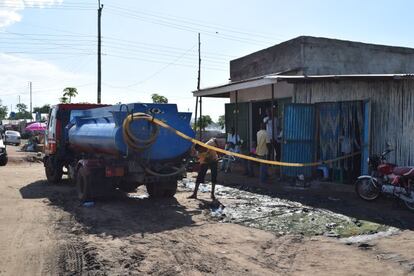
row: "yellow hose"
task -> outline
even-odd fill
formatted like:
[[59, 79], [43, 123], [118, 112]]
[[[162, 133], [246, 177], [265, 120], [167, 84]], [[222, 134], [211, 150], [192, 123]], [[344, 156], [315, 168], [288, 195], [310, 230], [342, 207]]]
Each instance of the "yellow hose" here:
[[129, 147], [137, 151], [142, 151], [150, 147], [155, 141], [158, 135], [159, 131], [159, 125], [152, 123], [153, 127], [150, 136], [150, 138], [145, 140], [137, 138], [133, 133], [130, 126], [135, 121], [142, 120], [146, 120], [152, 122], [153, 117], [145, 113], [136, 113], [128, 115], [124, 120], [123, 123], [123, 136], [126, 143]]
[[[130, 122], [132, 122], [136, 116], [136, 118], [143, 119], [169, 130], [182, 138], [191, 142], [194, 144], [197, 144], [208, 149], [227, 155], [238, 157], [242, 159], [249, 160], [260, 163], [271, 165], [289, 167], [305, 167], [316, 166], [324, 164], [331, 163], [341, 160], [345, 159], [361, 154], [361, 152], [357, 152], [333, 159], [329, 160], [309, 163], [290, 163], [277, 161], [267, 160], [262, 159], [233, 152], [228, 151], [214, 146], [208, 145], [189, 136], [175, 129], [162, 121], [155, 118], [150, 115], [143, 113], [135, 113], [130, 115], [125, 119], [123, 124], [124, 128], [124, 138], [125, 136], [125, 126], [129, 127]], [[152, 138], [155, 140], [156, 136], [155, 137], [151, 137], [148, 141]], [[138, 147], [133, 144], [133, 148]], [[146, 148], [152, 145], [150, 144]], [[157, 132], [158, 135], [158, 129]]]

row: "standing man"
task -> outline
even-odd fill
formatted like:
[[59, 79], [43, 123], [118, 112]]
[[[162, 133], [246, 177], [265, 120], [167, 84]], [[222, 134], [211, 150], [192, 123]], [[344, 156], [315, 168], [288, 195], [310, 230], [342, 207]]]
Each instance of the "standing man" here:
[[[227, 136], [226, 142], [225, 149], [226, 150], [239, 153], [240, 151], [240, 146], [241, 142], [240, 137], [237, 133], [236, 135], [235, 128], [231, 126], [230, 132]], [[231, 171], [230, 167], [230, 163], [235, 159], [230, 157], [226, 156], [223, 159], [222, 157], [221, 171], [225, 171], [226, 172]]]
[[[260, 123], [260, 129], [257, 133], [257, 141], [256, 154], [259, 158], [264, 159], [268, 159], [266, 158], [269, 152], [268, 150], [267, 141], [268, 136], [266, 131], [266, 127], [264, 123]], [[267, 179], [267, 165], [261, 163], [260, 166], [260, 181], [261, 183], [265, 183]]]
[[266, 110], [266, 116], [263, 120], [263, 124], [264, 122], [266, 126], [267, 140], [267, 144], [269, 155], [269, 159], [275, 159], [274, 153], [276, 148], [276, 143], [278, 128], [277, 119], [275, 116], [276, 110], [274, 107], [273, 114], [273, 119], [271, 110], [267, 109]]
[[235, 147], [236, 146], [240, 143], [240, 137], [237, 133], [236, 135], [235, 128], [233, 127], [231, 127], [230, 132], [229, 134], [228, 132], [227, 139], [226, 143], [228, 144], [232, 143]]
[[[206, 173], [209, 168], [211, 172], [211, 180], [212, 184], [211, 193], [211, 199], [215, 200], [215, 185], [217, 182], [217, 176], [218, 156], [216, 152], [212, 150], [208, 149], [196, 144], [194, 149], [198, 152], [198, 156], [200, 164], [200, 168], [196, 179], [195, 188], [193, 194], [189, 198], [196, 199], [198, 190], [200, 183], [204, 183]], [[216, 138], [212, 138], [205, 144], [213, 146], [218, 147], [218, 142], [217, 144]]]

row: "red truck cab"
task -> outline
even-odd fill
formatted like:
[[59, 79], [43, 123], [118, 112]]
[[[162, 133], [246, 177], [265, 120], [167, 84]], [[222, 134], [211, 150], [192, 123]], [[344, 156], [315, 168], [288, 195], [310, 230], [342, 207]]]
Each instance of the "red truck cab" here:
[[107, 106], [102, 104], [78, 103], [74, 104], [58, 104], [52, 107], [49, 114], [45, 136], [45, 141], [44, 154], [45, 152], [44, 162], [45, 170], [48, 181], [55, 184], [61, 180], [63, 172], [63, 167], [67, 165], [67, 153], [64, 138], [64, 129], [69, 122], [70, 118], [70, 114], [72, 110], [82, 110]]

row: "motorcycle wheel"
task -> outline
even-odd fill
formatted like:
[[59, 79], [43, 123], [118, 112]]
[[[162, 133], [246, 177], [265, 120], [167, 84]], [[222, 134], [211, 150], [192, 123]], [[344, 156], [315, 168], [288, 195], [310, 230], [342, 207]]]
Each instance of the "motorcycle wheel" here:
[[380, 188], [375, 186], [373, 183], [374, 180], [368, 178], [364, 178], [362, 179], [358, 179], [355, 184], [355, 190], [359, 197], [367, 201], [371, 201], [377, 199], [379, 196], [381, 192]]
[[405, 205], [409, 210], [414, 212], [414, 203], [410, 203], [410, 202], [404, 200], [404, 203]]

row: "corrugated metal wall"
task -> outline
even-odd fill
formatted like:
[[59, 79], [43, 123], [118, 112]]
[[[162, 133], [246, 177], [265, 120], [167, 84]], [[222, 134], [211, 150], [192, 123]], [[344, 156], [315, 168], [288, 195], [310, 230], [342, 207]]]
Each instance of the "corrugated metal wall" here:
[[[326, 160], [333, 159], [337, 157], [339, 153], [339, 147], [340, 125], [340, 103], [322, 103], [317, 105], [318, 111], [319, 135], [318, 147], [319, 149], [319, 160]], [[327, 165], [332, 168], [333, 166], [338, 164], [331, 163]]]
[[323, 81], [313, 81], [305, 83], [298, 83], [295, 85], [294, 98], [295, 103], [309, 103], [349, 101], [370, 99], [372, 107], [371, 120], [371, 153], [381, 152], [385, 147], [387, 140], [392, 144], [395, 150], [389, 157], [389, 161], [397, 163], [399, 165], [414, 165], [414, 80], [373, 80], [369, 81], [359, 80], [325, 80]]
[[[287, 104], [284, 108], [285, 117], [284, 118], [283, 139], [282, 150], [282, 162], [305, 163], [309, 163], [314, 161], [315, 155], [314, 143], [315, 137], [315, 106], [302, 104]], [[289, 167], [282, 167], [282, 174], [289, 176], [296, 176], [300, 174], [303, 174], [308, 177], [312, 175], [312, 168], [310, 167], [301, 168]]]

